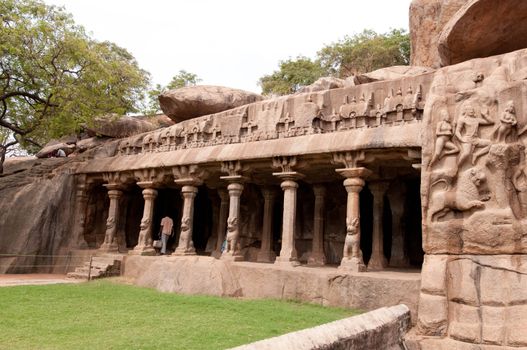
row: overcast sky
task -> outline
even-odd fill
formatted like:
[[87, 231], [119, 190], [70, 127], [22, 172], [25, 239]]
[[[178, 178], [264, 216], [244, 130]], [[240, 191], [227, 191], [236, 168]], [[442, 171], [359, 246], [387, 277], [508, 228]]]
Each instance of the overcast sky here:
[[190, 0], [186, 1], [152, 0], [43, 0], [49, 4], [64, 6], [73, 16], [76, 22], [82, 25], [98, 40], [109, 40], [129, 50], [136, 58], [142, 68], [150, 72], [154, 83], [167, 84], [178, 71], [183, 69], [197, 74], [202, 80], [201, 84], [220, 85], [260, 92], [257, 82], [262, 75], [269, 74], [276, 70], [280, 60], [301, 55], [313, 57], [322, 46], [359, 32], [366, 28], [383, 33], [393, 28], [408, 28], [408, 11], [411, 0], [270, 0], [256, 1], [244, 0]]

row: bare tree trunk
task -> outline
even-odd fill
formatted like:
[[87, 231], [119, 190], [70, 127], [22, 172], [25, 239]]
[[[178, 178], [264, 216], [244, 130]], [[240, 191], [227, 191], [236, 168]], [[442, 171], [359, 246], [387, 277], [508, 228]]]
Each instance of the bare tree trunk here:
[[7, 150], [5, 146], [1, 145], [0, 146], [0, 174], [4, 173], [3, 172], [3, 165], [5, 160], [6, 152]]

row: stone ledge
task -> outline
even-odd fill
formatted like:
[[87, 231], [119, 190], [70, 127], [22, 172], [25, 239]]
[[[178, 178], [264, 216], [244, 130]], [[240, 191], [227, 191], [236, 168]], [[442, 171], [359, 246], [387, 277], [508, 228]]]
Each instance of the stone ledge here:
[[390, 349], [401, 349], [402, 340], [410, 325], [410, 311], [406, 305], [402, 304], [395, 306], [382, 308], [360, 315], [329, 323], [315, 327], [259, 341], [231, 349], [235, 350], [270, 350], [279, 349], [286, 350], [343, 349], [375, 349], [379, 350]]

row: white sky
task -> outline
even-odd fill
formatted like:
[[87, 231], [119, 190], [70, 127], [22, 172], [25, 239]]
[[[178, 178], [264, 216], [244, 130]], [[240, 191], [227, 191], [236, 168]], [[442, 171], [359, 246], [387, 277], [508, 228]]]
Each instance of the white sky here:
[[151, 73], [153, 82], [165, 85], [181, 69], [197, 74], [202, 80], [201, 84], [220, 85], [260, 92], [257, 82], [260, 77], [277, 69], [279, 61], [300, 55], [313, 57], [322, 46], [359, 32], [366, 28], [382, 33], [394, 28], [408, 28], [408, 11], [411, 0], [265, 0], [261, 1], [239, 0], [190, 0], [184, 1], [150, 0], [43, 0], [49, 4], [65, 6], [67, 12], [72, 13], [76, 22], [82, 25], [98, 40], [109, 40], [129, 50], [137, 59], [141, 67]]

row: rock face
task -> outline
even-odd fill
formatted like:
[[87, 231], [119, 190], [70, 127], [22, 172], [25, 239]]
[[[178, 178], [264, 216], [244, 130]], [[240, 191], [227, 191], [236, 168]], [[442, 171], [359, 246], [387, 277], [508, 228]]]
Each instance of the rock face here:
[[[491, 349], [490, 345], [513, 347], [527, 347], [527, 281], [526, 277], [527, 255], [526, 223], [527, 213], [527, 167], [524, 142], [527, 125], [525, 100], [527, 89], [524, 79], [526, 49], [486, 59], [477, 59], [442, 68], [432, 82], [424, 113], [421, 184], [421, 194], [423, 210], [423, 246], [425, 253], [418, 317], [418, 331], [422, 336], [444, 338], [443, 345], [455, 342], [478, 345], [481, 349]], [[426, 339], [422, 344], [424, 349], [433, 348]], [[451, 348], [466, 348], [456, 345]]]
[[468, 0], [413, 0], [410, 6], [409, 21], [410, 25], [411, 47], [411, 65], [439, 68], [441, 65], [438, 49], [439, 38], [444, 27], [447, 23]]
[[159, 96], [160, 105], [163, 112], [175, 122], [179, 122], [185, 120], [205, 115], [224, 111], [251, 103], [263, 100], [262, 96], [251, 92], [219, 86], [209, 86], [203, 85], [201, 86], [191, 86], [165, 92]]
[[485, 57], [504, 53], [527, 47], [527, 2], [520, 0], [471, 0], [456, 13], [444, 27], [438, 41], [439, 54], [443, 66], [459, 63], [474, 58]]
[[154, 257], [128, 256], [125, 261], [125, 276], [135, 278], [135, 283], [141, 286], [155, 288], [161, 291], [188, 294], [202, 294], [234, 297], [291, 299], [311, 302], [323, 305], [356, 308], [363, 310], [371, 310], [384, 306], [389, 306], [402, 303], [408, 306], [415, 317], [415, 302], [420, 283], [418, 275], [410, 273], [394, 273], [389, 279], [367, 274], [357, 274], [351, 275], [333, 270], [314, 269], [306, 267], [288, 268], [281, 268], [271, 264], [259, 264], [244, 262], [235, 263], [203, 256], [185, 257], [165, 257], [161, 259]]
[[166, 116], [161, 115], [159, 116], [155, 116], [151, 118], [140, 117], [122, 116], [114, 118], [100, 118], [96, 120], [94, 126], [86, 128], [91, 136], [105, 136], [115, 138], [120, 138], [127, 137], [155, 130], [161, 126], [164, 127], [172, 125], [166, 122]]
[[436, 68], [462, 62], [470, 59], [486, 57], [509, 52], [527, 47], [527, 2], [520, 0], [414, 0], [410, 7], [410, 30], [412, 51], [411, 64]]
[[[29, 160], [18, 164], [11, 169], [9, 162], [6, 166], [4, 177], [0, 177], [0, 217], [1, 227], [0, 254], [23, 254], [27, 257], [0, 259], [0, 273], [47, 272], [51, 272], [49, 265], [53, 265], [55, 261], [51, 258], [38, 258], [31, 255], [56, 255], [61, 247], [68, 245], [73, 227], [72, 206], [75, 202], [74, 177], [71, 173], [61, 172], [53, 173], [54, 169], [68, 166], [72, 159], [68, 158], [52, 158], [48, 159]], [[48, 265], [42, 268], [37, 266]]]

